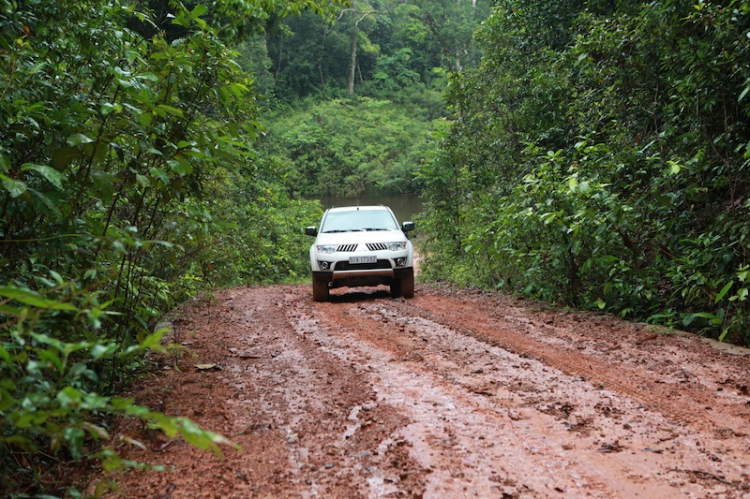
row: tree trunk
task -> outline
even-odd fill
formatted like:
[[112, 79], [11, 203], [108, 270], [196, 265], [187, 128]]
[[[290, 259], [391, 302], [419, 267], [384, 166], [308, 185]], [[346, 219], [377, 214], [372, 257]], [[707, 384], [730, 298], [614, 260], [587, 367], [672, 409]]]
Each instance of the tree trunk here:
[[323, 94], [323, 97], [326, 98], [326, 82], [323, 71], [323, 61], [321, 56], [318, 60], [318, 68], [321, 86]]
[[352, 27], [351, 42], [351, 55], [349, 72], [348, 81], [348, 93], [353, 96], [354, 92], [354, 84], [356, 72], [357, 62], [357, 27], [356, 25]]

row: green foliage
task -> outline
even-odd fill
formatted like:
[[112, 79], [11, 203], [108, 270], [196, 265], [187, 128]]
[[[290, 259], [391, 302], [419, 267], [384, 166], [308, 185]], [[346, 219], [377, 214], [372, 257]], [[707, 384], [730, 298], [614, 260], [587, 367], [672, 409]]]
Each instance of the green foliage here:
[[[138, 342], [125, 349], [120, 343], [98, 336], [105, 320], [116, 314], [110, 309], [112, 302], [100, 303], [97, 296], [73, 284], [56, 280], [43, 292], [12, 286], [0, 287], [1, 304], [5, 319], [0, 342], [0, 446], [0, 466], [3, 470], [0, 494], [7, 496], [13, 493], [33, 493], [38, 485], [49, 494], [64, 492], [65, 478], [54, 479], [50, 467], [54, 460], [101, 460], [106, 470], [123, 463], [112, 449], [110, 426], [113, 417], [138, 417], [171, 436], [179, 435], [193, 445], [221, 454], [218, 444], [230, 444], [224, 437], [201, 429], [183, 418], [170, 418], [137, 405], [132, 400], [102, 395], [107, 377], [115, 367], [140, 358], [140, 353], [150, 350], [163, 351], [160, 342], [164, 330], [142, 337]], [[88, 331], [86, 338], [73, 342], [58, 338], [69, 338], [74, 331]]]
[[[377, 0], [362, 0], [341, 9], [333, 20], [305, 14], [277, 24], [264, 40], [271, 65], [263, 76], [273, 75], [275, 101], [269, 100], [270, 133], [265, 141], [272, 156], [281, 164], [289, 193], [305, 197], [335, 195], [351, 197], [420, 192], [421, 184], [415, 177], [416, 169], [430, 148], [428, 135], [435, 122], [447, 115], [442, 93], [450, 71], [476, 67], [481, 57], [472, 38], [473, 31], [489, 14], [489, 2], [448, 2], [441, 0], [409, 4]], [[313, 97], [328, 101], [321, 104], [311, 104]]]
[[614, 6], [606, 2], [537, 2], [532, 6], [509, 0], [501, 2], [477, 35], [486, 54], [480, 69], [452, 78], [449, 97], [457, 116], [435, 159], [425, 163], [418, 174], [426, 187], [428, 213], [422, 226], [436, 231], [427, 243], [427, 275], [505, 289], [552, 301], [685, 327], [720, 338], [750, 343], [746, 274], [748, 263], [748, 147], [750, 143], [747, 57], [750, 43], [746, 35], [750, 22], [748, 2], [734, 1], [725, 6], [676, 0], [642, 5]]
[[427, 140], [431, 125], [427, 118], [427, 111], [415, 106], [399, 106], [389, 101], [360, 98], [352, 100], [336, 100], [319, 103], [295, 112], [290, 112], [272, 121], [267, 138], [268, 144], [288, 165], [286, 185], [296, 194], [304, 196], [336, 194], [350, 196], [378, 193], [396, 193], [417, 192], [418, 186], [414, 181], [414, 173], [428, 145]]
[[192, 272], [203, 283], [219, 283], [223, 286], [257, 283], [297, 282], [309, 274], [309, 258], [307, 254], [310, 242], [301, 229], [305, 220], [318, 220], [322, 215], [322, 209], [319, 203], [305, 200], [291, 200], [282, 186], [275, 183], [259, 181], [250, 182], [240, 176], [234, 185], [226, 185], [222, 191], [223, 198], [217, 193], [212, 211], [216, 213], [223, 213], [221, 224], [224, 230], [215, 235], [210, 246], [193, 264]]
[[[0, 496], [64, 494], [70, 477], [55, 477], [56, 464], [68, 460], [126, 464], [113, 452], [108, 428], [112, 417], [137, 417], [196, 446], [218, 452], [225, 440], [183, 419], [168, 418], [115, 396], [142, 368], [144, 351], [159, 348], [161, 333], [151, 334], [160, 317], [185, 297], [211, 287], [242, 282], [279, 281], [301, 273], [297, 257], [303, 247], [297, 220], [320, 208], [315, 203], [291, 202], [278, 184], [277, 165], [258, 156], [253, 145], [259, 133], [253, 81], [237, 64], [238, 55], [224, 43], [237, 40], [243, 29], [262, 30], [268, 20], [306, 9], [325, 10], [331, 5], [323, 2], [254, 2], [228, 0], [186, 7], [177, 2], [155, 2], [153, 13], [136, 2], [93, 0], [59, 3], [37, 0], [14, 2], [0, 1], [0, 214]], [[244, 19], [211, 25], [237, 11], [248, 15]]]
[[335, 99], [341, 90], [350, 94], [384, 98], [399, 90], [420, 86], [431, 90], [442, 89], [445, 72], [461, 70], [478, 65], [480, 55], [473, 42], [472, 36], [475, 29], [489, 14], [490, 2], [453, 2], [441, 0], [413, 3], [374, 0], [355, 2], [339, 11], [334, 20], [308, 15], [290, 18], [267, 36], [269, 56], [272, 62], [271, 72], [275, 80], [275, 94], [282, 102], [293, 103], [297, 99], [314, 95]]

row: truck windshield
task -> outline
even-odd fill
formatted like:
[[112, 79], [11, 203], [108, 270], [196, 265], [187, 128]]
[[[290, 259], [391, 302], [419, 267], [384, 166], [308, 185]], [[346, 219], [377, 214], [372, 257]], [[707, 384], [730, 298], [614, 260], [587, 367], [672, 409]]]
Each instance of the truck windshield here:
[[326, 217], [323, 225], [320, 231], [325, 233], [376, 230], [396, 230], [399, 228], [397, 222], [389, 211], [385, 210], [353, 210], [351, 211], [345, 211], [329, 212]]

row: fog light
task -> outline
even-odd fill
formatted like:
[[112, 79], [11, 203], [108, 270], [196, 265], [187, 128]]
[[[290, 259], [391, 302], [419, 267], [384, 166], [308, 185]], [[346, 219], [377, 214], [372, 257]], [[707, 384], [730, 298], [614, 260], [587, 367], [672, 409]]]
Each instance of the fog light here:
[[322, 270], [329, 270], [330, 268], [330, 262], [324, 261], [318, 261], [319, 267]]
[[396, 266], [401, 267], [405, 266], [406, 262], [406, 257], [401, 257], [395, 259]]

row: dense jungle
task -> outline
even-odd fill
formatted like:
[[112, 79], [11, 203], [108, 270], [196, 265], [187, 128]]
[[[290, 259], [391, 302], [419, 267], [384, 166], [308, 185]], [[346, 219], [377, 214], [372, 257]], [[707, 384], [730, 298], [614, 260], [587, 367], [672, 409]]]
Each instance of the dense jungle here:
[[0, 496], [81, 496], [82, 470], [145, 467], [119, 455], [112, 439], [113, 421], [124, 418], [217, 453], [227, 438], [182, 416], [169, 416], [121, 394], [152, 367], [150, 354], [172, 354], [182, 347], [164, 341], [164, 315], [197, 295], [208, 301], [223, 287], [307, 282], [309, 273], [304, 226], [314, 224], [322, 214], [321, 196], [421, 195], [425, 207], [418, 219], [421, 282], [446, 282], [679, 330], [750, 347], [750, 242], [750, 1], [507, 0], [189, 0], [0, 0]]

